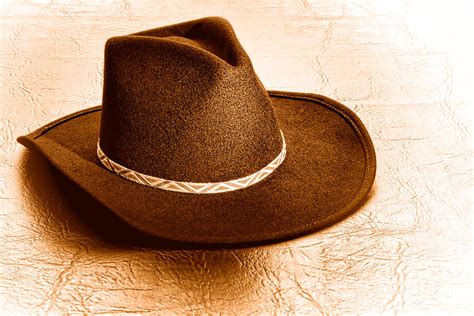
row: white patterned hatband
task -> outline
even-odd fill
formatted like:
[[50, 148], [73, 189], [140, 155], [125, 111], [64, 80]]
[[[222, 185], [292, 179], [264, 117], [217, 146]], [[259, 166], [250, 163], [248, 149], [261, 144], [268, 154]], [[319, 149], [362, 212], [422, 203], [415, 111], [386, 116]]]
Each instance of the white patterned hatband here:
[[140, 173], [121, 165], [107, 157], [100, 147], [100, 139], [97, 145], [97, 155], [101, 162], [107, 169], [124, 178], [139, 184], [170, 191], [199, 194], [209, 194], [227, 192], [246, 188], [261, 181], [272, 173], [284, 161], [286, 154], [286, 145], [283, 133], [281, 133], [283, 146], [281, 151], [277, 157], [265, 167], [250, 175], [237, 179], [221, 182], [210, 182], [206, 183], [190, 182], [184, 182], [164, 179]]

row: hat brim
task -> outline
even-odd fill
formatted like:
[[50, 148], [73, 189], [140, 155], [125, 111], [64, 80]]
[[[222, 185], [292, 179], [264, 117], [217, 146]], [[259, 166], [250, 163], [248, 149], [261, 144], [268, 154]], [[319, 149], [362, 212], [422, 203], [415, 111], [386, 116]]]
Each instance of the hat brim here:
[[282, 165], [264, 180], [245, 189], [225, 193], [211, 194], [199, 194], [179, 193], [143, 186], [118, 176], [106, 169], [95, 155], [100, 123], [100, 106], [87, 109], [59, 119], [25, 136], [18, 137], [18, 141], [28, 147], [37, 149], [55, 166], [80, 187], [126, 222], [148, 234], [180, 242], [214, 244], [254, 243], [285, 239], [317, 231], [344, 219], [358, 209], [367, 197], [375, 177], [376, 164], [374, 147], [365, 127], [355, 113], [336, 101], [320, 95], [289, 92], [269, 91], [276, 116], [287, 143], [287, 155]]

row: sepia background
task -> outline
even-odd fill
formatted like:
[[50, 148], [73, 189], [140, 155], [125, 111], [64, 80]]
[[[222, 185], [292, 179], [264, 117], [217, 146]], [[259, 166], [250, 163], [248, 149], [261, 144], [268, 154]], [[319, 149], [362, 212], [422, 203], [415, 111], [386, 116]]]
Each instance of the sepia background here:
[[[7, 313], [81, 312], [94, 313], [168, 313], [303, 314], [431, 312], [466, 312], [471, 309], [472, 279], [472, 134], [473, 78], [472, 9], [467, 1], [303, 1], [125, 1], [3, 1], [0, 13], [1, 40], [0, 59], [0, 243], [0, 311]], [[122, 223], [57, 172], [38, 153], [31, 153], [15, 142], [15, 138], [31, 131], [56, 118], [101, 103], [103, 51], [107, 38], [210, 15], [223, 16], [230, 21], [253, 62], [256, 71], [267, 88], [324, 94], [345, 104], [360, 116], [372, 137], [377, 152], [378, 166], [375, 185], [369, 200], [360, 211], [338, 224], [312, 235], [278, 244], [244, 249], [178, 249], [145, 237]]]

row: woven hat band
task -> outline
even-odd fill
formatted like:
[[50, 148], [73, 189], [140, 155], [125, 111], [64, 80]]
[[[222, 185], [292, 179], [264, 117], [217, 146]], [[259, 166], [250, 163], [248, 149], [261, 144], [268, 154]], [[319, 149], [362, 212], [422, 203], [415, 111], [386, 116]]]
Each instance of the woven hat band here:
[[97, 146], [97, 155], [101, 162], [107, 169], [124, 178], [142, 185], [165, 190], [185, 193], [204, 194], [208, 194], [228, 192], [246, 188], [263, 180], [279, 167], [284, 160], [286, 155], [286, 145], [283, 133], [281, 133], [282, 137], [282, 149], [275, 159], [263, 168], [252, 174], [241, 178], [220, 182], [209, 182], [205, 183], [197, 182], [185, 182], [165, 179], [144, 174], [121, 165], [108, 157], [101, 149], [99, 139]]

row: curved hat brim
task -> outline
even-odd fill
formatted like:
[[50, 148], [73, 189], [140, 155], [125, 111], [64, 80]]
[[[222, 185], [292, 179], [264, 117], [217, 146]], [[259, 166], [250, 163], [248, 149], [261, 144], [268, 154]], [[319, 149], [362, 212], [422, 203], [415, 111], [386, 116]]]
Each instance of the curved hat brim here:
[[87, 109], [59, 119], [25, 136], [18, 137], [18, 141], [28, 147], [37, 149], [55, 166], [80, 187], [126, 222], [147, 234], [182, 242], [213, 244], [251, 243], [285, 239], [316, 231], [340, 221], [358, 209], [369, 193], [375, 177], [376, 164], [374, 147], [368, 133], [357, 115], [341, 104], [321, 95], [273, 91], [269, 91], [276, 116], [287, 143], [287, 155], [282, 165], [264, 180], [245, 189], [225, 193], [211, 194], [195, 194], [171, 192], [141, 185], [118, 176], [106, 169], [97, 158], [96, 149], [100, 123], [100, 106]]

